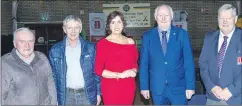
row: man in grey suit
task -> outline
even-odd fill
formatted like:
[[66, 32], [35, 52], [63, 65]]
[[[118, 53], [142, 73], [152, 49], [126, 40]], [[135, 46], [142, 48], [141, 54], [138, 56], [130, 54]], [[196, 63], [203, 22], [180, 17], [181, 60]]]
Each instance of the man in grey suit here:
[[207, 93], [207, 105], [222, 105], [241, 104], [241, 76], [242, 66], [241, 62], [242, 54], [242, 30], [235, 26], [237, 19], [236, 8], [229, 4], [225, 4], [219, 8], [218, 13], [218, 23], [220, 29], [214, 32], [209, 33], [205, 36], [203, 48], [200, 57], [199, 61], [201, 77], [205, 86]]

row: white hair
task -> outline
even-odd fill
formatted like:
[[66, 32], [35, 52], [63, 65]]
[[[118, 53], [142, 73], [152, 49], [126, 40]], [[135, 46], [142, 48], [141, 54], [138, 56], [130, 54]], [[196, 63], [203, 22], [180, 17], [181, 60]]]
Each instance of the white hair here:
[[169, 5], [163, 4], [159, 6], [155, 9], [155, 11], [154, 16], [156, 21], [156, 18], [158, 11], [160, 7], [164, 6], [168, 7], [172, 20], [173, 18], [173, 10], [172, 9]]
[[221, 12], [229, 10], [232, 11], [232, 14], [235, 18], [237, 16], [236, 9], [235, 7], [230, 4], [225, 4], [221, 6], [218, 11], [218, 16], [220, 13]]
[[16, 39], [16, 33], [21, 31], [24, 32], [28, 32], [32, 34], [35, 40], [35, 35], [34, 34], [29, 28], [23, 27], [22, 28], [18, 28], [18, 29], [14, 31], [13, 36], [13, 41], [17, 40]]
[[80, 26], [82, 26], [82, 22], [81, 19], [74, 15], [70, 15], [66, 17], [63, 21], [63, 27], [66, 27], [66, 24], [70, 21], [76, 21], [80, 23]]

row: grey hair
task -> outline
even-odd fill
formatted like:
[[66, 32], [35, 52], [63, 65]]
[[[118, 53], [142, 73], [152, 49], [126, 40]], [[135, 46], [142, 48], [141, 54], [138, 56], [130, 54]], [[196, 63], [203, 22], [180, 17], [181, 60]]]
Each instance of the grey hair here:
[[235, 18], [237, 16], [236, 9], [235, 7], [230, 4], [225, 4], [221, 6], [218, 11], [218, 14], [219, 16], [220, 12], [228, 10], [231, 10], [232, 12], [232, 14]]
[[18, 29], [14, 31], [13, 36], [13, 41], [17, 40], [16, 39], [16, 36], [17, 32], [23, 31], [24, 32], [30, 32], [33, 36], [35, 40], [35, 35], [34, 34], [29, 28], [23, 27], [22, 28], [18, 28]]
[[82, 22], [81, 19], [74, 15], [70, 15], [66, 17], [63, 21], [63, 27], [67, 27], [66, 26], [69, 21], [76, 21], [80, 23], [80, 28], [82, 26]]
[[156, 18], [159, 8], [163, 6], [167, 6], [169, 10], [172, 20], [173, 18], [173, 13], [174, 15], [173, 10], [169, 5], [163, 4], [159, 6], [155, 9], [155, 11], [154, 16], [156, 21]]

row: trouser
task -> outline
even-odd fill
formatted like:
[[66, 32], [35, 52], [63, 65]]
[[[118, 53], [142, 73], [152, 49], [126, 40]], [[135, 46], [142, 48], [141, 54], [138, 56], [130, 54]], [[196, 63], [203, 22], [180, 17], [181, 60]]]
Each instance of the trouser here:
[[168, 85], [165, 86], [167, 87], [165, 87], [162, 95], [160, 95], [152, 94], [153, 101], [154, 105], [171, 105], [169, 104], [176, 105], [187, 105], [187, 101], [185, 92], [184, 90], [184, 94], [174, 95], [172, 93]]
[[85, 90], [84, 89], [80, 89], [76, 90], [69, 88], [67, 88], [66, 93], [67, 94], [66, 97], [66, 105], [90, 105], [90, 104], [85, 93]]
[[224, 101], [215, 101], [207, 98], [207, 102], [206, 105], [229, 105]]

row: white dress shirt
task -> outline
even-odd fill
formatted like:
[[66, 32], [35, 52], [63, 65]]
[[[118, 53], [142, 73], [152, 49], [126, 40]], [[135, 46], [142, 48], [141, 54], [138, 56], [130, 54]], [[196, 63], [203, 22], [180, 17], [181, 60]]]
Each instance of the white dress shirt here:
[[[221, 30], [220, 31], [218, 45], [218, 53], [220, 49], [224, 40], [223, 36], [224, 37], [225, 36]], [[233, 34], [235, 30], [235, 28], [226, 36], [228, 37], [227, 41], [227, 45], [225, 50], [225, 54], [227, 49], [227, 48], [229, 44]]]

